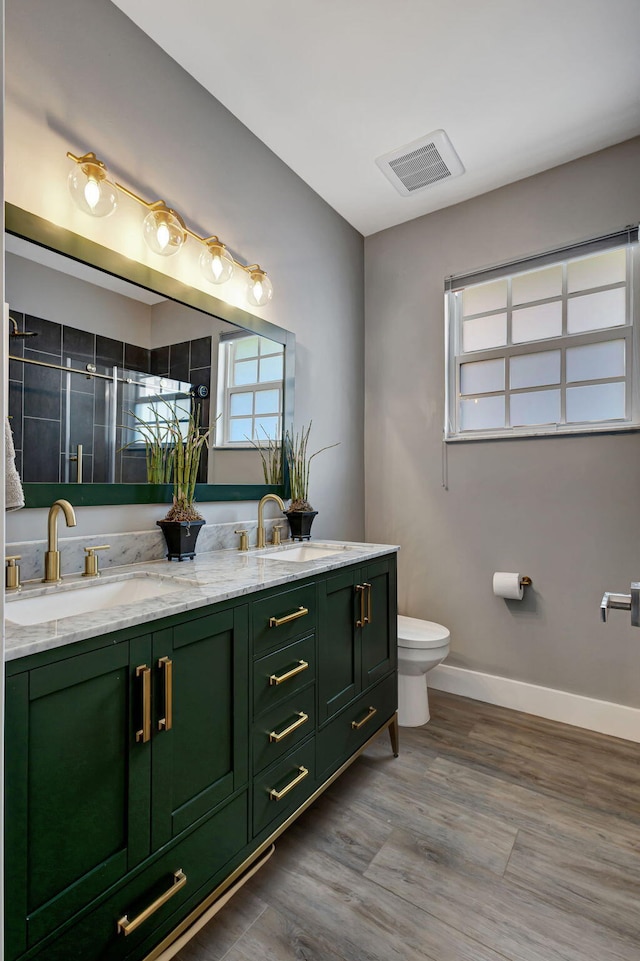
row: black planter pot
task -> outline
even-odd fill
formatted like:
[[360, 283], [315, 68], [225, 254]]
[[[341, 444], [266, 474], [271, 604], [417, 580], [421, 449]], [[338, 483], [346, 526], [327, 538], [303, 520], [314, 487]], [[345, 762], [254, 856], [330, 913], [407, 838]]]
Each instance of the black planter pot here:
[[292, 540], [309, 540], [311, 527], [314, 519], [318, 512], [316, 511], [296, 511], [286, 512], [284, 513], [288, 520]]
[[196, 541], [201, 528], [207, 522], [203, 519], [188, 521], [173, 521], [161, 520], [156, 522], [163, 532], [167, 546], [167, 559], [181, 561], [194, 558]]

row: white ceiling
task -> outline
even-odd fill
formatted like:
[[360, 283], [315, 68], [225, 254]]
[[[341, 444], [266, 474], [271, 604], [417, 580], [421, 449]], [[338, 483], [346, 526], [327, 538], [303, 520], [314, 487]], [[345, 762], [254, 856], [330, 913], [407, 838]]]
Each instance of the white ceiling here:
[[[336, 210], [365, 236], [630, 138], [640, 133], [640, 0], [356, 0], [245, 0], [241, 3], [196, 0], [115, 0], [115, 4], [233, 113]], [[375, 158], [439, 128], [445, 129], [466, 170], [464, 175], [403, 198], [375, 165]]]

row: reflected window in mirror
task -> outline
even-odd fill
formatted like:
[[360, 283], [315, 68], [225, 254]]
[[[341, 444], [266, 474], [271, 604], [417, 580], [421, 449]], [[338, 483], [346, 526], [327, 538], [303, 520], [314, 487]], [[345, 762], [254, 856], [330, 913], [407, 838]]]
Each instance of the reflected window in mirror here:
[[259, 444], [282, 440], [284, 346], [267, 338], [242, 334], [221, 335], [218, 359], [218, 408], [221, 413], [220, 423], [216, 432], [216, 447], [246, 448], [252, 446], [252, 442]]

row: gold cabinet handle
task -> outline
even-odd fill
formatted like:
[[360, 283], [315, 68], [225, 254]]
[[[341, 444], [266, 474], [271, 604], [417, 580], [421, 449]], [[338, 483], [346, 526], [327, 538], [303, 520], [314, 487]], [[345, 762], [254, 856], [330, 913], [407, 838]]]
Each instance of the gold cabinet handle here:
[[146, 664], [136, 667], [136, 677], [142, 679], [142, 728], [135, 732], [136, 742], [146, 743], [150, 740], [151, 734], [151, 669]]
[[281, 618], [273, 617], [269, 618], [269, 628], [278, 627], [291, 622], [305, 616], [309, 613], [309, 610], [302, 605], [298, 610]]
[[276, 686], [284, 682], [308, 669], [309, 665], [307, 661], [301, 659], [296, 666], [282, 675], [271, 674], [269, 678], [269, 686]]
[[360, 628], [366, 625], [365, 612], [365, 594], [366, 586], [363, 584], [358, 584], [355, 589], [360, 596], [360, 618], [356, 620], [356, 627]]
[[308, 776], [309, 770], [303, 766], [298, 766], [298, 773], [294, 779], [281, 790], [271, 789], [269, 791], [269, 799], [272, 800], [279, 801], [299, 784], [303, 780]]
[[364, 625], [371, 624], [372, 622], [372, 612], [371, 589], [372, 587], [370, 583], [364, 582], [362, 587], [366, 589], [367, 599], [367, 612], [364, 618]]
[[274, 743], [278, 743], [303, 725], [309, 720], [309, 716], [303, 712], [298, 712], [297, 720], [295, 721], [283, 730], [279, 732], [272, 731], [269, 735], [269, 742]]
[[117, 930], [118, 934], [129, 935], [173, 897], [187, 882], [187, 877], [180, 868], [174, 873], [172, 886], [138, 915], [129, 922], [127, 915], [125, 915], [117, 921]]
[[173, 697], [172, 690], [172, 678], [173, 662], [169, 657], [165, 656], [158, 660], [158, 667], [164, 671], [164, 716], [158, 720], [158, 730], [164, 730], [169, 731], [172, 727], [172, 701]]
[[354, 730], [358, 730], [362, 728], [368, 721], [372, 719], [377, 712], [377, 708], [370, 706], [367, 714], [362, 720], [358, 721], [353, 720], [351, 723], [351, 728]]

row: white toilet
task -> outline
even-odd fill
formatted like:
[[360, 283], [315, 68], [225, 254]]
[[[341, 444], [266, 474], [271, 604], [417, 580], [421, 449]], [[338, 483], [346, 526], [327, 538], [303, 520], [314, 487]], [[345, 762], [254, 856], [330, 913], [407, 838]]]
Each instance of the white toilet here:
[[398, 615], [398, 722], [400, 726], [408, 727], [421, 726], [430, 720], [426, 673], [443, 661], [450, 651], [450, 633], [446, 627], [434, 622]]

